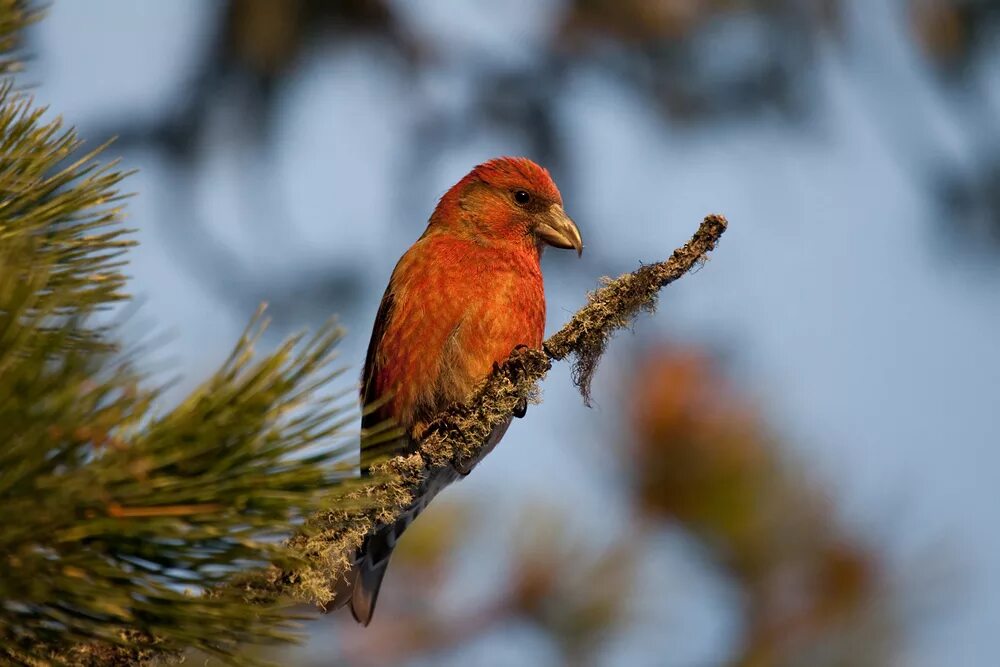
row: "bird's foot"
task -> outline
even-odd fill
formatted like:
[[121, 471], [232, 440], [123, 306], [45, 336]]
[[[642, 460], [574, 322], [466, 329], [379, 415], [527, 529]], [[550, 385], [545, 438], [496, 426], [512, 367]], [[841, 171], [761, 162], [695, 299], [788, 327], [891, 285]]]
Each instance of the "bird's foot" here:
[[528, 403], [527, 399], [523, 398], [515, 407], [512, 414], [517, 418], [523, 418], [526, 414]]

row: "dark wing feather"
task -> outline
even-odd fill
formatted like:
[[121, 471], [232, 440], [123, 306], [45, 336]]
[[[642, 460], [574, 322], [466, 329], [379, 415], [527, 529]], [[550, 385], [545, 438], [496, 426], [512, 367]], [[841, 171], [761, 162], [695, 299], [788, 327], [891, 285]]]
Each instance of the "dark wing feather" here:
[[366, 471], [375, 460], [403, 444], [398, 442], [384, 442], [385, 438], [377, 436], [387, 425], [392, 426], [388, 421], [391, 417], [386, 406], [378, 404], [379, 399], [387, 398], [378, 395], [378, 389], [376, 385], [378, 349], [389, 323], [394, 305], [391, 281], [384, 294], [377, 312], [361, 378], [360, 396], [362, 408], [362, 417], [361, 470]]
[[[408, 512], [398, 521], [386, 526], [381, 526], [368, 536], [353, 557], [351, 569], [338, 584], [333, 601], [333, 609], [349, 605], [356, 620], [366, 626], [370, 623], [379, 591], [396, 538], [422, 508], [418, 507], [415, 511]], [[377, 312], [361, 378], [360, 395], [362, 414], [361, 472], [366, 474], [374, 460], [386, 452], [386, 447], [373, 444], [381, 439], [371, 434], [380, 432], [390, 417], [385, 406], [378, 405], [379, 396], [376, 384], [378, 351], [392, 314], [394, 302], [391, 280]], [[390, 442], [390, 448], [399, 444]]]
[[[375, 394], [376, 359], [379, 345], [385, 333], [394, 305], [394, 299], [390, 284], [384, 294], [377, 312], [362, 374], [360, 396], [363, 409], [373, 404], [380, 397]], [[362, 428], [368, 429], [377, 425], [388, 417], [383, 408], [365, 409], [362, 419]]]

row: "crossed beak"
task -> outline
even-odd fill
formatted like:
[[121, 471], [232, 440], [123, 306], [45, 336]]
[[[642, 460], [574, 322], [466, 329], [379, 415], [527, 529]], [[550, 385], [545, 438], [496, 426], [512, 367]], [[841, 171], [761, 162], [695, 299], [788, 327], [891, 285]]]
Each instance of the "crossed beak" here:
[[540, 241], [554, 247], [564, 249], [575, 249], [580, 257], [584, 246], [581, 235], [576, 225], [559, 204], [553, 204], [541, 218], [535, 232]]

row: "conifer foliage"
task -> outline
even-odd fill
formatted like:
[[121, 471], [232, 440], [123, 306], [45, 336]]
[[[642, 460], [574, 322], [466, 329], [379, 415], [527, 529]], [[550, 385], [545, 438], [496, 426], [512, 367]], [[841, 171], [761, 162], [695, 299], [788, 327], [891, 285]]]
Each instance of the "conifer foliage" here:
[[345, 478], [347, 444], [340, 436], [349, 402], [316, 395], [336, 373], [329, 364], [341, 330], [331, 323], [309, 339], [293, 338], [268, 355], [255, 357], [254, 346], [267, 323], [258, 314], [221, 369], [174, 407], [165, 406], [157, 379], [142, 374], [133, 355], [122, 351], [110, 309], [128, 299], [125, 266], [131, 237], [122, 224], [122, 174], [113, 163], [102, 163], [103, 148], [85, 151], [72, 131], [17, 88], [8, 75], [16, 68], [16, 32], [36, 17], [20, 3], [0, 0], [0, 70], [9, 78], [0, 88], [0, 664], [104, 664], [139, 661], [153, 647], [159, 653], [191, 647], [222, 657], [230, 656], [238, 643], [289, 639], [292, 619], [281, 607], [250, 606], [239, 596], [205, 593], [237, 573], [266, 563], [291, 564], [294, 558], [281, 541]]

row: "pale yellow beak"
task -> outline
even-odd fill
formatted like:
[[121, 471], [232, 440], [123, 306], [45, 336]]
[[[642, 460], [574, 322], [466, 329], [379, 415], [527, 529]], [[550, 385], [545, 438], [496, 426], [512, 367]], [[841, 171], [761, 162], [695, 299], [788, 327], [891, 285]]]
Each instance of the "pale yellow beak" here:
[[582, 255], [583, 243], [581, 235], [576, 225], [559, 204], [553, 204], [546, 213], [542, 215], [535, 233], [542, 242], [553, 247], [564, 249], [576, 249], [578, 256]]

